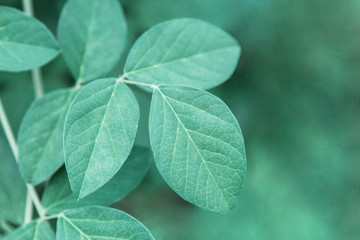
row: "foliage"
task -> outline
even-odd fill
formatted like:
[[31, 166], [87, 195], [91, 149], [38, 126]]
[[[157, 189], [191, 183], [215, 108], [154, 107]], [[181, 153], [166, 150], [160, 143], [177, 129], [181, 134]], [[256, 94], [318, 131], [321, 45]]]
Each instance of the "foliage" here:
[[[3, 55], [0, 70], [9, 72], [31, 70], [38, 98], [31, 104], [23, 118], [15, 141], [4, 107], [0, 101], [1, 122], [15, 159], [6, 154], [6, 172], [1, 174], [2, 183], [0, 205], [4, 210], [2, 216], [2, 230], [9, 233], [3, 239], [55, 239], [49, 220], [56, 219], [56, 239], [154, 239], [146, 227], [125, 212], [107, 207], [117, 202], [137, 187], [149, 168], [149, 155], [146, 148], [134, 146], [140, 118], [140, 106], [132, 90], [127, 85], [135, 85], [152, 94], [149, 122], [150, 141], [155, 163], [160, 173], [171, 188], [185, 200], [199, 207], [216, 213], [227, 214], [236, 204], [244, 183], [246, 172], [246, 160], [243, 136], [235, 116], [222, 100], [205, 90], [219, 85], [228, 79], [235, 70], [240, 54], [240, 47], [235, 39], [218, 27], [204, 21], [191, 18], [178, 18], [158, 24], [148, 30], [139, 38], [131, 49], [124, 65], [124, 73], [112, 78], [112, 70], [121, 58], [127, 34], [126, 21], [121, 7], [117, 0], [69, 0], [64, 6], [60, 15], [57, 30], [58, 45], [55, 39], [43, 24], [31, 16], [31, 1], [23, 1], [27, 15], [11, 7], [0, 7], [0, 44]], [[72, 86], [48, 92], [41, 97], [41, 77], [39, 67], [54, 59], [60, 52], [74, 79]], [[39, 199], [35, 185], [44, 189], [43, 197]], [[22, 225], [12, 232], [9, 224]], [[33, 217], [33, 204], [39, 217]], [[66, 171], [60, 169], [64, 163]], [[20, 168], [18, 173], [15, 160]]]
[[[2, 56], [0, 64], [0, 70], [13, 72], [26, 70], [43, 65], [56, 56], [59, 51], [57, 42], [50, 32], [42, 23], [35, 19], [28, 16], [24, 13], [18, 10], [12, 8], [1, 6], [0, 10], [1, 12], [0, 27], [1, 25], [0, 33], [1, 49], [0, 53]], [[36, 35], [32, 34], [35, 32], [37, 33]]]
[[[339, 1], [335, 0], [304, 1], [274, 0], [257, 1], [247, 0], [120, 0], [126, 17], [128, 31], [126, 45], [120, 60], [105, 77], [118, 78], [124, 67], [127, 54], [140, 35], [156, 24], [176, 18], [196, 18], [219, 26], [241, 43], [242, 50], [240, 61], [234, 74], [228, 81], [209, 91], [219, 97], [229, 106], [241, 125], [246, 143], [248, 170], [244, 188], [237, 206], [225, 217], [197, 208], [181, 199], [164, 181], [152, 160], [147, 175], [138, 188], [112, 206], [128, 213], [140, 220], [151, 232], [156, 239], [179, 239], [200, 240], [204, 239], [255, 240], [271, 239], [284, 240], [292, 239], [297, 240], [310, 239], [329, 240], [360, 240], [359, 223], [360, 215], [359, 194], [360, 118], [359, 97], [360, 53], [359, 48], [360, 4], [358, 0]], [[30, 72], [0, 72], [0, 95], [14, 133], [18, 133], [20, 124], [34, 97]], [[65, 63], [61, 54], [41, 68], [46, 92], [75, 86], [74, 78]], [[140, 116], [135, 144], [150, 148], [148, 121], [151, 99], [151, 90], [146, 92], [139, 88], [130, 86], [139, 104]], [[67, 0], [34, 0], [35, 16], [55, 34], [61, 11]], [[6, 159], [14, 160], [4, 134], [0, 126], [0, 164]], [[64, 195], [53, 186], [54, 200], [71, 193], [69, 182], [63, 182]], [[21, 0], [0, 0], [1, 5], [22, 9]], [[49, 181], [56, 183], [57, 177], [68, 177], [63, 166]], [[22, 221], [25, 206], [18, 208], [17, 220]], [[58, 210], [49, 211], [48, 215], [57, 214], [63, 209], [60, 204]], [[5, 214], [4, 209], [9, 205], [1, 205], [0, 215]], [[42, 191], [46, 184], [37, 185], [38, 192]], [[12, 180], [14, 192], [17, 184]], [[77, 201], [72, 196], [68, 202]], [[79, 201], [91, 198], [92, 194]], [[1, 227], [3, 222], [0, 216]]]

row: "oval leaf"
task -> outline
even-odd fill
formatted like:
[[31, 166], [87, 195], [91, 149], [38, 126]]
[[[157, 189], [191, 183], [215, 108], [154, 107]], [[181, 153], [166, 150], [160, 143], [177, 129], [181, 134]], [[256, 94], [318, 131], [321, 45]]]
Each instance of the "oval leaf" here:
[[51, 228], [50, 229], [49, 225], [40, 220], [38, 221], [34, 221], [20, 227], [3, 238], [2, 240], [51, 240], [55, 240], [55, 235]]
[[82, 239], [95, 240], [99, 239], [108, 240], [125, 240], [129, 239], [144, 240], [150, 240], [154, 239], [148, 229], [137, 220], [129, 215], [119, 210], [103, 207], [92, 206], [94, 207], [86, 207], [73, 209], [66, 211], [59, 216], [57, 223], [57, 233], [56, 235], [58, 240], [65, 240]]
[[28, 70], [43, 65], [55, 57], [59, 52], [57, 43], [50, 31], [46, 28], [44, 24], [20, 11], [9, 7], [0, 6], [0, 71], [7, 71], [14, 72]]
[[12, 153], [11, 152], [7, 142], [3, 139], [1, 129], [0, 132], [0, 154], [1, 158], [0, 177], [0, 217], [15, 224], [22, 224], [24, 219], [25, 208], [25, 204], [27, 191], [25, 184], [21, 176], [17, 165]]
[[45, 190], [42, 199], [42, 204], [47, 214], [57, 214], [67, 209], [83, 206], [94, 205], [99, 205], [108, 206], [123, 199], [126, 195], [132, 191], [138, 186], [145, 175], [149, 167], [149, 151], [145, 148], [134, 146], [133, 150], [128, 158], [120, 169], [110, 181], [93, 193], [78, 201], [72, 194], [67, 176], [66, 171], [62, 170], [55, 175], [50, 181]]
[[131, 90], [124, 84], [113, 79], [101, 79], [93, 82], [85, 86], [76, 96], [72, 102], [66, 117], [64, 135], [65, 163], [69, 178], [72, 191], [76, 197], [80, 199], [95, 191], [109, 181], [121, 167], [131, 151], [135, 139], [139, 118], [139, 106]]
[[169, 186], [183, 198], [195, 205], [214, 212], [225, 214], [234, 207], [243, 185], [246, 171], [246, 164], [244, 144], [242, 134], [237, 121], [227, 106], [217, 97], [205, 91], [189, 87], [179, 86], [162, 85], [154, 90], [151, 106], [149, 123], [151, 143], [157, 167]]
[[119, 60], [125, 45], [127, 32], [126, 27], [126, 23], [121, 6], [117, 0], [70, 0], [65, 5], [61, 13], [58, 29], [58, 37], [60, 45], [63, 51], [63, 56], [74, 77], [81, 83], [105, 76], [115, 65]]
[[235, 69], [240, 55], [240, 47], [235, 39], [219, 28], [204, 21], [193, 19], [175, 19], [157, 25], [146, 32], [136, 41], [130, 52], [126, 62], [124, 71], [126, 77], [133, 81], [151, 84], [181, 84], [206, 89], [214, 87], [226, 81], [231, 75]]
[[63, 138], [62, 140], [65, 116], [69, 106], [74, 96], [76, 91], [69, 89], [62, 89], [46, 94], [41, 98], [34, 101], [25, 115], [22, 121], [18, 135], [19, 157], [19, 165], [20, 171], [25, 181], [35, 185], [44, 181], [50, 177], [64, 162]]

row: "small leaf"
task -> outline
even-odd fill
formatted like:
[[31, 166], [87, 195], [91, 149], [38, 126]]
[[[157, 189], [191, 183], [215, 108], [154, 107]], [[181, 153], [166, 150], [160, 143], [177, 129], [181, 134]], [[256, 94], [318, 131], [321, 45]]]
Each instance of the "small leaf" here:
[[154, 239], [148, 229], [137, 220], [129, 215], [119, 210], [103, 207], [94, 206], [90, 207], [86, 207], [73, 209], [63, 212], [59, 217], [57, 223], [57, 240], [70, 240], [79, 239], [96, 240], [100, 239], [107, 240], [125, 240], [129, 239], [144, 240], [150, 240]]
[[206, 89], [214, 87], [226, 81], [232, 74], [236, 67], [240, 54], [240, 47], [235, 39], [219, 28], [206, 22], [200, 20], [184, 18], [172, 20], [159, 24], [144, 33], [136, 42], [132, 48], [127, 59], [124, 70], [126, 77], [133, 81], [151, 84], [181, 84]]
[[55, 235], [54, 233], [48, 224], [44, 222], [39, 220], [40, 221], [33, 221], [27, 224], [20, 227], [14, 231], [4, 237], [2, 240], [51, 240], [55, 240]]
[[85, 86], [76, 96], [72, 102], [66, 117], [64, 135], [65, 163], [69, 178], [72, 191], [76, 197], [80, 199], [95, 191], [109, 181], [121, 167], [131, 151], [135, 139], [139, 118], [139, 106], [131, 90], [124, 84], [110, 78], [97, 80]]
[[1, 135], [3, 134], [0, 129], [0, 217], [15, 224], [22, 224], [24, 219], [26, 195], [27, 192], [25, 184], [19, 172], [18, 167], [14, 158], [7, 143]]
[[69, 106], [76, 92], [71, 89], [62, 89], [46, 94], [41, 98], [34, 101], [25, 115], [22, 121], [18, 135], [19, 157], [19, 165], [20, 171], [25, 181], [35, 185], [44, 181], [50, 177], [64, 162], [63, 145], [63, 138], [62, 140], [65, 116]]
[[63, 56], [73, 75], [81, 83], [96, 79], [96, 78], [103, 77], [111, 70], [119, 60], [125, 45], [127, 32], [126, 23], [121, 6], [117, 0], [70, 0], [65, 5], [60, 15], [58, 30], [58, 38], [63, 52]]
[[156, 164], [161, 174], [173, 190], [186, 200], [195, 205], [214, 212], [225, 214], [235, 206], [239, 194], [243, 186], [246, 170], [245, 148], [241, 131], [237, 121], [229, 109], [220, 99], [205, 91], [189, 87], [170, 85], [161, 85], [154, 91], [151, 106], [149, 123], [150, 129], [150, 138]]
[[16, 9], [8, 7], [0, 6], [0, 71], [7, 71], [14, 72], [27, 70], [44, 65], [56, 56], [59, 52], [57, 43], [50, 31], [46, 28], [44, 24]]
[[133, 146], [134, 147], [130, 155], [121, 168], [112, 179], [103, 186], [93, 193], [78, 201], [76, 199], [72, 194], [67, 176], [66, 171], [62, 170], [55, 175], [50, 181], [44, 192], [42, 200], [42, 204], [45, 209], [47, 214], [56, 214], [67, 209], [83, 206], [92, 205], [99, 205], [108, 206], [123, 199], [126, 195], [132, 191], [138, 186], [145, 175], [149, 167], [149, 151], [145, 148]]

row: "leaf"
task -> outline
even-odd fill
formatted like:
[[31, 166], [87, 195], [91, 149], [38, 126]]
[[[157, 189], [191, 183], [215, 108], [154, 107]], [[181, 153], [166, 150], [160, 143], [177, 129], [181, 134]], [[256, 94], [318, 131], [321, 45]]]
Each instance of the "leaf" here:
[[237, 121], [227, 106], [217, 97], [205, 91], [189, 87], [172, 85], [161, 85], [154, 90], [151, 106], [149, 123], [150, 139], [156, 164], [161, 174], [170, 187], [184, 199], [197, 206], [218, 213], [225, 214], [235, 206], [239, 194], [243, 186], [246, 170], [245, 148], [241, 131]]
[[49, 240], [53, 239], [55, 240], [55, 235], [54, 233], [48, 224], [42, 221], [38, 220], [39, 221], [33, 221], [27, 224], [20, 227], [14, 231], [4, 237], [3, 240]]
[[123, 164], [130, 152], [134, 143], [136, 133], [139, 119], [139, 106], [133, 94], [127, 86], [113, 78], [94, 81], [82, 88], [73, 100], [66, 117], [64, 135], [65, 164], [68, 174], [71, 188], [75, 196], [80, 199], [95, 191], [102, 186], [113, 177]]
[[3, 134], [0, 129], [0, 195], [0, 217], [15, 224], [22, 224], [24, 219], [26, 196], [27, 190], [24, 182], [20, 174], [15, 160], [12, 154], [8, 145], [2, 136]]
[[63, 57], [75, 78], [81, 83], [96, 79], [96, 78], [103, 77], [112, 69], [119, 60], [126, 43], [127, 28], [126, 23], [121, 6], [117, 0], [70, 0], [65, 5], [61, 13], [58, 28], [58, 37], [60, 45], [63, 51]]
[[214, 87], [226, 81], [232, 74], [236, 67], [240, 54], [240, 47], [235, 39], [219, 28], [206, 22], [200, 20], [183, 18], [167, 21], [159, 24], [144, 33], [136, 42], [132, 48], [127, 59], [124, 70], [126, 77], [133, 81], [150, 84], [181, 84], [206, 89]]
[[78, 201], [76, 199], [72, 194], [65, 170], [58, 172], [50, 181], [44, 192], [42, 199], [42, 204], [47, 214], [56, 214], [67, 209], [89, 205], [99, 205], [108, 206], [123, 199], [126, 195], [132, 191], [138, 186], [145, 175], [149, 167], [149, 151], [145, 148], [134, 146], [134, 147], [130, 155], [124, 164], [112, 179], [103, 186], [93, 193]]
[[30, 69], [41, 66], [53, 59], [59, 52], [57, 42], [49, 30], [42, 23], [35, 19], [16, 9], [8, 7], [0, 6], [0, 71], [8, 71], [13, 72], [29, 70]]
[[64, 212], [59, 215], [57, 223], [57, 240], [67, 240], [80, 239], [95, 240], [99, 239], [108, 240], [123, 239], [121, 240], [130, 239], [143, 240], [154, 239], [148, 229], [137, 220], [129, 215], [119, 210], [105, 207], [95, 206], [87, 207], [72, 209]]
[[41, 98], [34, 101], [25, 115], [21, 124], [18, 136], [19, 156], [19, 166], [21, 174], [26, 181], [34, 185], [41, 183], [47, 179], [64, 163], [63, 142], [62, 138], [64, 125], [65, 116], [71, 102], [76, 92], [75, 90], [69, 89], [63, 89], [51, 92], [45, 95]]

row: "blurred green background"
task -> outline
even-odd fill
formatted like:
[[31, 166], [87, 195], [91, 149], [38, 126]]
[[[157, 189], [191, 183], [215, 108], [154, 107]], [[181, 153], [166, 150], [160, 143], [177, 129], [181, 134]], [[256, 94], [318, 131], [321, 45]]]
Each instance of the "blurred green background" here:
[[[230, 81], [211, 91], [226, 102], [239, 120], [244, 135], [247, 150], [248, 172], [246, 182], [237, 207], [227, 217], [206, 212], [185, 202], [168, 188], [153, 166], [141, 186], [116, 206], [131, 214], [143, 222], [157, 239], [211, 239], [238, 240], [279, 239], [360, 240], [360, 50], [360, 0], [262, 0], [122, 0], [122, 4], [128, 21], [129, 31], [129, 47], [142, 32], [159, 22], [176, 17], [189, 17], [200, 18], [220, 26], [237, 38], [242, 47], [242, 55], [237, 69]], [[34, 96], [29, 72], [12, 74], [0, 72], [0, 93], [15, 131], [17, 131], [23, 115]], [[46, 91], [70, 85], [73, 81], [61, 58], [57, 59], [44, 67], [43, 72]], [[64, 0], [34, 0], [36, 17], [43, 21], [55, 34], [57, 21]], [[146, 117], [150, 96], [139, 91], [137, 96], [142, 105], [141, 130], [146, 131]], [[21, 8], [21, 2], [16, 0], [0, 0], [0, 4]], [[147, 132], [138, 135], [137, 144], [148, 145]], [[111, 75], [116, 76], [120, 71], [123, 60]], [[5, 137], [2, 131], [0, 137]]]

